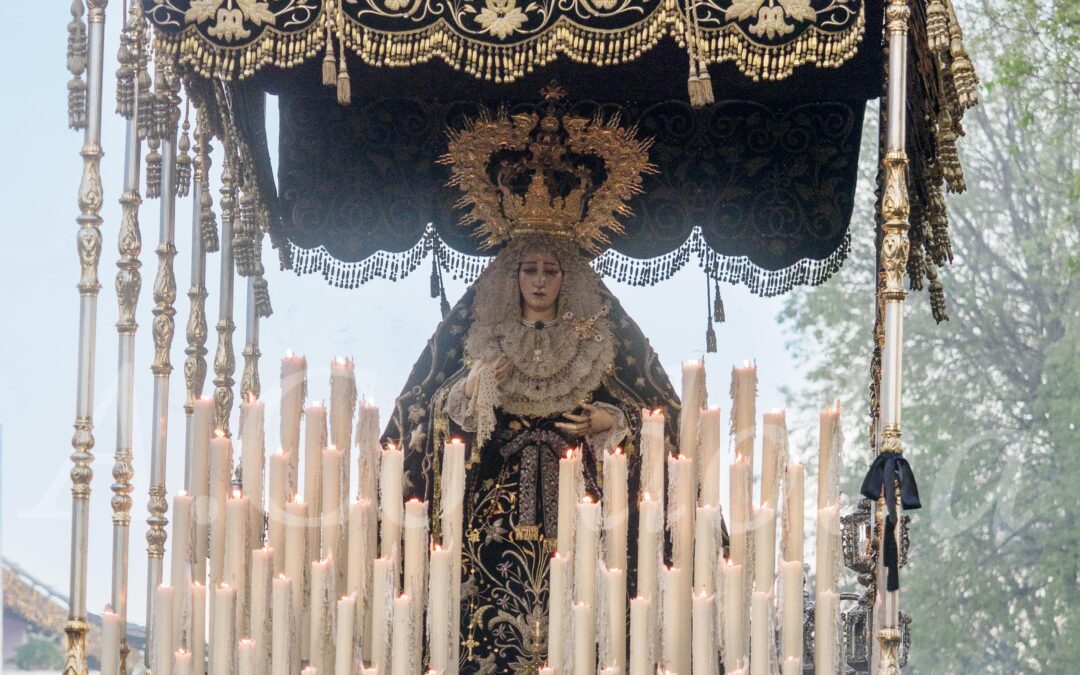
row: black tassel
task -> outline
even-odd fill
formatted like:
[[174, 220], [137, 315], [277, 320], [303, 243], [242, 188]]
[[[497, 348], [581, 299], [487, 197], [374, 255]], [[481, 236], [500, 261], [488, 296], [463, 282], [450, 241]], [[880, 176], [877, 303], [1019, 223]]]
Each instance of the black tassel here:
[[706, 349], [707, 353], [717, 353], [717, 339], [713, 324], [713, 317], [710, 310], [713, 304], [711, 293], [711, 288], [708, 277], [706, 277], [707, 311]]
[[432, 268], [430, 278], [430, 298], [439, 298], [442, 287], [440, 271], [438, 261], [437, 252], [432, 252]]
[[715, 294], [713, 300], [713, 321], [721, 323], [725, 322], [726, 318], [724, 306], [720, 291], [719, 283], [718, 281], [714, 281]]

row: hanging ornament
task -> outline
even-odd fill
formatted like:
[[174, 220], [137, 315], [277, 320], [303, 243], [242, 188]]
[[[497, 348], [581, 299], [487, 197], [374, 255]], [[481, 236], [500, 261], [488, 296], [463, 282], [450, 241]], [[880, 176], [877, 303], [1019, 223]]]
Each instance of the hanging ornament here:
[[87, 88], [86, 83], [83, 79], [83, 74], [86, 68], [87, 52], [87, 29], [83, 20], [84, 8], [81, 0], [73, 0], [70, 11], [73, 19], [68, 23], [67, 67], [72, 76], [67, 85], [68, 95], [68, 107], [69, 127], [78, 131], [86, 127]]
[[190, 193], [192, 174], [192, 159], [190, 155], [191, 144], [190, 133], [190, 124], [188, 120], [188, 113], [185, 109], [185, 118], [182, 125], [182, 132], [179, 140], [176, 173], [176, 196], [185, 197]]

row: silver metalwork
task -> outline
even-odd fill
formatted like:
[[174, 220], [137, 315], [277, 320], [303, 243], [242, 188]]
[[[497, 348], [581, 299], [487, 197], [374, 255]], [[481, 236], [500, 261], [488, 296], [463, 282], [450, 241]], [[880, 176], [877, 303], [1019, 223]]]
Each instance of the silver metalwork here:
[[225, 155], [223, 162], [221, 197], [221, 232], [220, 243], [221, 249], [219, 315], [216, 327], [218, 338], [214, 361], [215, 380], [213, 424], [215, 428], [230, 436], [229, 421], [234, 399], [233, 387], [236, 362], [233, 344], [235, 325], [233, 318], [234, 304], [234, 284], [233, 229], [237, 215], [236, 180], [238, 161], [235, 141], [226, 132], [224, 141]]
[[[159, 219], [159, 243], [155, 251], [158, 258], [158, 268], [153, 289], [154, 302], [152, 330], [154, 346], [154, 357], [151, 368], [154, 378], [153, 418], [155, 422], [151, 438], [151, 457], [148, 511], [147, 551], [148, 559], [146, 625], [151, 625], [157, 586], [163, 581], [163, 561], [168, 521], [165, 481], [166, 470], [170, 375], [173, 369], [170, 355], [175, 329], [175, 303], [177, 292], [173, 261], [176, 254], [175, 239], [175, 172], [176, 137], [180, 114], [179, 77], [173, 60], [158, 62], [157, 85], [159, 95], [167, 106], [165, 127], [162, 131], [161, 150], [163, 154]], [[146, 656], [148, 666], [156, 647], [151, 633]]]
[[241, 395], [245, 397], [250, 395], [257, 400], [260, 396], [261, 387], [258, 370], [258, 363], [261, 353], [259, 346], [259, 326], [260, 318], [256, 293], [256, 283], [259, 277], [252, 275], [247, 278], [247, 290], [245, 346], [242, 353], [244, 358], [244, 367], [240, 387]]
[[206, 285], [206, 249], [202, 232], [203, 197], [208, 188], [211, 141], [206, 104], [198, 109], [195, 135], [194, 178], [192, 213], [192, 242], [191, 281], [188, 293], [190, 311], [186, 328], [186, 341], [184, 371], [186, 390], [185, 412], [186, 416], [186, 455], [184, 485], [189, 494], [193, 493], [190, 461], [193, 451], [193, 423], [194, 405], [196, 398], [202, 395], [207, 373], [207, 349], [208, 329], [205, 304], [208, 293]]
[[88, 0], [88, 15], [86, 85], [87, 91], [86, 120], [82, 149], [83, 169], [78, 195], [79, 206], [77, 248], [80, 264], [80, 280], [78, 286], [80, 300], [79, 343], [75, 417], [71, 459], [72, 504], [69, 620], [65, 627], [68, 643], [64, 669], [65, 675], [82, 675], [88, 672], [86, 645], [87, 624], [86, 595], [89, 522], [89, 499], [93, 474], [93, 405], [97, 298], [100, 288], [98, 272], [102, 243], [100, 211], [104, 202], [99, 163], [103, 153], [100, 143], [104, 52], [104, 23], [107, 0]]

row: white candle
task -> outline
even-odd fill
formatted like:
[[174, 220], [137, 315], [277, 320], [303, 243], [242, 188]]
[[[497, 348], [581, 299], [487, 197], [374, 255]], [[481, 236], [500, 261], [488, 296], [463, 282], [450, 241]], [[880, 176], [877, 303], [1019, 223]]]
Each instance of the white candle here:
[[673, 565], [692, 575], [694, 548], [693, 536], [694, 532], [694, 505], [695, 483], [692, 458], [682, 456], [671, 456], [667, 459], [669, 478], [671, 484], [670, 495], [672, 500], [668, 507], [668, 525], [671, 532]]
[[700, 504], [704, 506], [720, 506], [720, 475], [722, 468], [720, 456], [721, 413], [719, 407], [711, 407], [702, 410], [699, 419], [700, 439], [698, 451], [698, 463], [700, 486]]
[[452, 621], [450, 610], [450, 599], [451, 595], [450, 578], [452, 566], [451, 551], [437, 544], [431, 549], [428, 591], [429, 661], [431, 669], [437, 671], [446, 671], [449, 667], [451, 655], [450, 640]]
[[701, 409], [707, 402], [704, 361], [703, 358], [696, 361], [683, 362], [682, 367], [682, 387], [679, 446], [679, 454], [685, 457], [693, 459], [697, 456], [698, 440], [698, 425]]
[[[316, 518], [323, 514], [323, 499], [322, 494], [324, 477], [322, 468], [323, 452], [327, 446], [326, 413], [325, 405], [320, 400], [305, 408], [304, 421], [305, 426], [304, 437], [304, 500], [308, 504], [311, 516]], [[317, 528], [309, 534], [307, 564], [321, 557], [320, 532]]]
[[400, 550], [402, 538], [401, 531], [404, 507], [402, 480], [403, 474], [403, 451], [391, 443], [382, 453], [380, 465], [380, 523], [381, 527], [380, 556], [400, 560]]
[[291, 675], [299, 669], [300, 660], [295, 642], [293, 599], [293, 580], [283, 575], [279, 575], [272, 580], [273, 608], [271, 663], [273, 675]]
[[286, 556], [285, 541], [285, 523], [286, 519], [285, 506], [287, 499], [287, 491], [289, 464], [289, 456], [282, 450], [270, 457], [268, 472], [269, 476], [268, 485], [269, 505], [268, 528], [268, 543], [273, 552], [273, 572], [274, 576], [285, 573], [285, 560]]
[[785, 560], [802, 561], [804, 557], [804, 486], [805, 470], [803, 464], [790, 464], [785, 468], [784, 487], [782, 556]]
[[352, 358], [344, 357], [337, 357], [331, 363], [331, 375], [330, 379], [331, 401], [330, 420], [331, 444], [343, 449], [350, 448], [352, 443], [352, 422], [355, 409], [357, 395], [354, 362]]
[[310, 646], [309, 651], [311, 664], [321, 673], [332, 673], [333, 657], [331, 653], [332, 641], [335, 637], [332, 631], [336, 577], [332, 554], [326, 558], [311, 563], [311, 594], [309, 624]]
[[413, 614], [409, 626], [415, 633], [410, 640], [410, 644], [419, 644], [422, 638], [423, 599], [427, 597], [426, 587], [427, 575], [427, 556], [429, 548], [427, 503], [416, 499], [410, 499], [405, 505], [404, 538], [404, 548], [403, 593], [413, 599], [410, 605]]
[[606, 620], [607, 624], [604, 637], [606, 648], [603, 652], [604, 656], [602, 663], [613, 665], [621, 669], [625, 669], [627, 665], [626, 652], [626, 601], [627, 596], [626, 581], [626, 572], [622, 569], [606, 569], [605, 574], [605, 597], [607, 604]]
[[[333, 557], [336, 563], [346, 561], [344, 532], [343, 531], [344, 522], [341, 507], [341, 495], [348, 490], [343, 483], [345, 462], [343, 452], [334, 446], [330, 446], [322, 451], [322, 482], [321, 491], [322, 503], [320, 527], [321, 557]], [[333, 596], [338, 596], [336, 587]]]
[[249, 507], [249, 499], [237, 490], [233, 490], [233, 496], [228, 500], [226, 515], [226, 565], [223, 579], [236, 593], [235, 636], [246, 635], [249, 615], [247, 574], [249, 569], [249, 554], [250, 548], [248, 543]]
[[[170, 581], [171, 587], [175, 589], [186, 589], [188, 585], [188, 575], [191, 568], [192, 551], [191, 547], [193, 498], [184, 491], [180, 491], [173, 497], [171, 566]], [[185, 631], [183, 615], [185, 607], [183, 602], [174, 602], [172, 622], [173, 629], [172, 644], [180, 647]]]
[[397, 569], [389, 558], [379, 558], [373, 562], [372, 628], [372, 643], [370, 662], [381, 673], [389, 672], [391, 664], [389, 660], [392, 630], [393, 600], [396, 594]]
[[651, 494], [657, 501], [663, 502], [665, 491], [664, 475], [666, 450], [665, 445], [665, 418], [661, 408], [651, 411], [643, 409], [642, 414], [641, 447], [642, 457], [642, 491]]
[[[210, 642], [210, 668], [209, 675], [231, 675], [234, 671], [236, 638], [235, 638], [236, 590], [227, 583], [223, 583], [214, 588], [213, 610], [211, 614], [211, 628], [212, 638]], [[168, 672], [155, 669], [154, 672]]]
[[251, 638], [245, 638], [238, 641], [238, 675], [255, 675], [260, 672], [256, 668], [256, 644]]
[[801, 657], [786, 657], [783, 662], [782, 671], [782, 675], [802, 675], [803, 670], [802, 659]]
[[[731, 503], [729, 511], [731, 515], [730, 530], [730, 559], [739, 569], [743, 577], [740, 587], [742, 595], [739, 599], [739, 605], [745, 608], [749, 605], [753, 568], [749, 555], [752, 532], [751, 526], [752, 510], [752, 468], [748, 458], [740, 458], [730, 466], [730, 497]], [[747, 629], [744, 633], [744, 646], [748, 640], [749, 634]]]
[[838, 402], [832, 407], [824, 409], [820, 412], [819, 427], [818, 508], [823, 508], [839, 502], [838, 479], [840, 469], [839, 462], [839, 452], [842, 439], [839, 423], [840, 406]]
[[655, 655], [658, 642], [659, 627], [656, 618], [661, 605], [658, 585], [663, 527], [662, 504], [652, 499], [651, 495], [646, 492], [639, 503], [638, 554], [638, 563], [637, 595], [650, 600], [647, 635], [650, 641], [649, 652]]
[[557, 551], [569, 556], [574, 550], [574, 535], [575, 506], [583, 489], [582, 467], [580, 453], [568, 450], [565, 457], [559, 460], [559, 479], [557, 525]]
[[121, 618], [112, 609], [110, 605], [106, 605], [102, 615], [102, 629], [100, 662], [102, 675], [120, 675], [120, 650]]
[[413, 642], [412, 617], [412, 597], [402, 594], [395, 599], [393, 605], [393, 641], [391, 653], [392, 657], [392, 666], [390, 672], [394, 675], [414, 675], [418, 670], [415, 665], [418, 660]]
[[773, 653], [772, 638], [772, 629], [770, 624], [771, 606], [771, 594], [766, 591], [754, 591], [752, 595], [751, 608], [751, 640], [750, 661], [751, 675], [770, 675], [772, 671], [772, 657]]
[[628, 533], [628, 507], [627, 458], [620, 448], [616, 448], [614, 452], [606, 453], [604, 457], [604, 497], [602, 501], [606, 557], [606, 564], [609, 569], [627, 570], [628, 561], [627, 541]]
[[[182, 648], [174, 650], [173, 661], [173, 666], [172, 675], [192, 675], [192, 653]], [[106, 671], [103, 668], [102, 673], [104, 675]]]
[[381, 450], [379, 443], [380, 428], [379, 415], [379, 407], [367, 401], [360, 401], [355, 438], [358, 449], [358, 495], [376, 502], [379, 476], [378, 472]]
[[218, 430], [210, 445], [209, 530], [210, 566], [209, 575], [211, 586], [215, 586], [223, 580], [226, 551], [226, 504], [230, 490], [230, 481], [232, 470], [232, 447], [230, 439]]
[[189, 589], [191, 600], [191, 633], [189, 639], [189, 647], [191, 652], [193, 664], [198, 664], [199, 674], [205, 666], [206, 656], [206, 619], [207, 589], [201, 582], [193, 582]]
[[651, 599], [639, 596], [630, 600], [630, 664], [629, 675], [653, 675], [655, 671], [655, 661], [652, 654], [650, 634]]
[[832, 674], [837, 672], [839, 667], [837, 645], [837, 623], [839, 618], [838, 605], [839, 597], [837, 592], [833, 590], [818, 591], [816, 598], [815, 616], [814, 665], [815, 673]]
[[661, 571], [661, 588], [664, 616], [661, 639], [662, 651], [662, 663], [664, 668], [676, 673], [690, 673], [690, 666], [692, 630], [690, 625], [691, 617], [691, 608], [690, 585], [685, 580], [686, 575], [684, 571], [676, 567], [665, 566]]
[[770, 505], [764, 505], [754, 510], [754, 590], [760, 591], [771, 592], [773, 584], [776, 563], [775, 558], [775, 511]]
[[358, 642], [365, 654], [369, 653], [370, 647], [365, 632], [365, 623], [364, 618], [370, 605], [371, 575], [371, 566], [375, 552], [367, 533], [377, 531], [373, 501], [366, 497], [362, 497], [350, 504], [348, 524], [349, 531], [347, 567], [346, 592], [356, 596], [355, 608], [357, 613], [356, 628], [360, 635]]
[[827, 507], [818, 509], [816, 552], [816, 588], [823, 590], [836, 590], [836, 583], [840, 568], [839, 549], [839, 505], [835, 504]]
[[[308, 527], [307, 506], [303, 501], [302, 495], [297, 495], [295, 500], [286, 504], [286, 524], [285, 541], [286, 549], [285, 574], [291, 581], [290, 623], [296, 627], [295, 643], [293, 649], [297, 652], [288, 656], [297, 662], [303, 659], [305, 650], [301, 644], [305, 632], [302, 628], [303, 618], [307, 616], [307, 605], [306, 601], [308, 585], [307, 556], [306, 552]], [[279, 615], [275, 615], [273, 621], [277, 623]], [[295, 670], [291, 670], [289, 675], [294, 675]]]
[[593, 502], [589, 496], [585, 496], [577, 505], [576, 548], [574, 555], [576, 561], [574, 575], [575, 590], [574, 597], [575, 602], [588, 604], [591, 608], [596, 606], [596, 575], [598, 555], [599, 521], [599, 504]]
[[725, 672], [734, 672], [746, 665], [746, 650], [748, 646], [746, 640], [748, 629], [743, 587], [744, 580], [742, 566], [728, 561], [723, 567], [723, 589], [724, 611], [723, 623], [724, 667]]
[[779, 503], [779, 492], [781, 475], [787, 460], [787, 435], [785, 414], [781, 409], [763, 414], [762, 474], [761, 491], [759, 503], [774, 505]]
[[592, 605], [580, 602], [575, 604], [573, 608], [574, 630], [574, 675], [595, 675], [596, 671], [595, 617]]
[[190, 466], [188, 491], [193, 499], [193, 548], [192, 556], [193, 564], [191, 570], [192, 579], [205, 584], [206, 580], [211, 506], [209, 502], [210, 486], [210, 448], [210, 431], [213, 401], [210, 397], [201, 397], [195, 400], [192, 424], [192, 452]]
[[450, 623], [450, 631], [449, 642], [451, 650], [447, 670], [448, 675], [456, 675], [459, 660], [460, 638], [460, 622], [456, 619], [460, 615], [461, 595], [461, 575], [463, 516], [463, 504], [465, 485], [465, 445], [460, 439], [453, 439], [444, 445], [442, 472], [442, 498], [441, 533], [443, 546], [452, 551], [450, 610], [450, 615], [455, 618]]
[[156, 588], [154, 609], [153, 607], [154, 619], [151, 629], [153, 633], [153, 672], [172, 673], [173, 641], [173, 588], [163, 583]]
[[270, 647], [270, 615], [272, 591], [271, 581], [273, 551], [268, 546], [252, 551], [251, 575], [250, 636], [255, 644], [255, 661], [254, 665], [256, 673], [266, 673], [269, 669]]
[[318, 675], [318, 670], [313, 666], [308, 665], [304, 667], [301, 671], [301, 675]]
[[714, 620], [715, 611], [714, 606], [715, 598], [713, 594], [698, 593], [693, 598], [692, 645], [692, 675], [716, 675], [719, 671], [718, 652], [715, 639]]
[[336, 624], [334, 672], [340, 675], [353, 675], [355, 663], [356, 665], [355, 652], [356, 641], [354, 628], [357, 611], [357, 599], [355, 593], [338, 599], [336, 606]]
[[568, 600], [571, 595], [569, 585], [570, 581], [571, 561], [567, 556], [557, 552], [551, 559], [549, 603], [549, 626], [547, 650], [548, 662], [561, 671], [566, 669], [571, 655], [567, 652], [567, 617], [570, 611], [570, 604]]
[[548, 666], [544, 666], [539, 669], [539, 675], [556, 675], [556, 669], [552, 667]]
[[248, 529], [252, 547], [260, 547], [263, 543], [263, 481], [265, 446], [265, 431], [264, 427], [265, 405], [248, 394], [249, 399], [241, 403], [241, 427], [240, 434], [243, 489], [249, 500], [249, 522]]
[[733, 426], [735, 433], [735, 443], [737, 458], [747, 460], [752, 468], [753, 462], [753, 451], [756, 434], [756, 401], [757, 379], [756, 366], [744, 361], [743, 367], [735, 367], [732, 372]]
[[695, 593], [713, 594], [716, 590], [715, 585], [715, 562], [718, 550], [720, 513], [718, 508], [713, 506], [701, 506], [696, 509], [694, 547], [694, 582], [693, 587]]
[[289, 497], [295, 495], [297, 491], [300, 443], [300, 420], [307, 388], [306, 375], [306, 358], [302, 356], [294, 356], [290, 350], [281, 361], [281, 385], [282, 395], [280, 421], [281, 429], [280, 433], [281, 445], [290, 461], [289, 482]]
[[803, 576], [802, 561], [780, 561], [782, 597], [781, 640], [781, 653], [785, 658], [785, 665], [788, 658], [803, 658]]

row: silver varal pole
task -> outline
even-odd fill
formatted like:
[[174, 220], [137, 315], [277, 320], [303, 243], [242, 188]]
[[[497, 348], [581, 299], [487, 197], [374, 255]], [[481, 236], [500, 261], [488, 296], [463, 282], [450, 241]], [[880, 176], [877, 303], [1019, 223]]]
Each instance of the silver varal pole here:
[[193, 494], [191, 467], [194, 440], [193, 419], [195, 400], [202, 395], [207, 372], [207, 349], [208, 329], [205, 304], [208, 294], [206, 283], [206, 256], [208, 249], [204, 242], [203, 213], [210, 206], [204, 203], [204, 190], [206, 190], [210, 165], [209, 151], [211, 142], [206, 122], [207, 113], [204, 104], [198, 111], [194, 165], [194, 182], [193, 189], [190, 287], [188, 293], [190, 308], [186, 331], [187, 345], [185, 349], [186, 358], [184, 367], [186, 391], [185, 411], [186, 415], [186, 439], [185, 488], [189, 494]]
[[[123, 191], [120, 196], [121, 220], [118, 241], [119, 257], [115, 284], [120, 315], [116, 325], [118, 336], [118, 377], [116, 443], [112, 473], [114, 481], [111, 488], [114, 495], [111, 501], [113, 529], [111, 605], [120, 619], [121, 640], [119, 660], [120, 670], [124, 671], [128, 651], [126, 638], [130, 529], [133, 486], [131, 482], [133, 475], [132, 453], [133, 443], [135, 337], [138, 326], [135, 316], [142, 283], [140, 254], [142, 242], [139, 220], [139, 208], [142, 202], [139, 190], [141, 154], [137, 100], [140, 86], [136, 63], [142, 50], [142, 17], [139, 3], [132, 3], [121, 40], [122, 69], [118, 74], [118, 110], [126, 117]], [[125, 89], [130, 93], [129, 100], [124, 101]]]
[[[158, 266], [153, 292], [154, 301], [152, 331], [154, 346], [154, 357], [151, 369], [154, 378], [153, 419], [149, 494], [147, 543], [148, 565], [146, 607], [146, 626], [151, 627], [157, 586], [162, 583], [168, 509], [165, 488], [169, 402], [169, 384], [172, 367], [170, 353], [175, 330], [175, 304], [177, 288], [173, 265], [175, 254], [176, 154], [177, 128], [180, 114], [179, 80], [174, 61], [163, 60], [157, 80], [160, 94], [165, 100], [158, 103], [167, 106], [167, 119], [161, 133], [161, 150], [162, 154], [159, 241], [157, 248]], [[149, 647], [146, 651], [146, 665], [153, 663], [152, 629], [148, 629]]]
[[[886, 8], [886, 28], [889, 46], [887, 108], [886, 153], [883, 162], [885, 176], [882, 209], [884, 228], [881, 265], [885, 273], [885, 284], [882, 291], [884, 303], [884, 335], [880, 416], [881, 441], [879, 452], [902, 454], [901, 425], [902, 361], [904, 281], [909, 250], [909, 199], [907, 185], [908, 158], [906, 154], [907, 56], [910, 10], [906, 0], [890, 0]], [[882, 675], [900, 675], [899, 652], [901, 638], [898, 591], [887, 591], [884, 564], [884, 527], [881, 527], [882, 541], [879, 545], [877, 584], [878, 624], [877, 628], [878, 650], [876, 672]], [[884, 495], [877, 508], [881, 518], [885, 517], [885, 499], [897, 500], [897, 495]], [[899, 526], [894, 533], [899, 537]]]
[[[93, 410], [96, 316], [97, 300], [100, 287], [98, 272], [102, 243], [100, 210], [102, 206], [103, 194], [100, 174], [103, 71], [105, 10], [108, 0], [87, 0], [88, 26], [86, 44], [86, 121], [82, 149], [83, 169], [78, 195], [79, 206], [77, 248], [80, 264], [80, 279], [78, 285], [80, 304], [76, 407], [71, 459], [72, 502], [69, 613], [65, 629], [68, 641], [64, 670], [65, 675], [84, 675], [88, 672], [86, 588], [87, 579], [89, 495], [93, 473], [90, 465], [93, 460]], [[77, 0], [72, 4], [73, 23], [80, 22], [83, 9], [81, 0]]]
[[236, 361], [233, 343], [235, 324], [233, 319], [235, 262], [233, 256], [233, 236], [234, 220], [237, 216], [236, 179], [238, 161], [234, 142], [227, 134], [224, 140], [225, 154], [223, 162], [220, 208], [221, 214], [221, 245], [219, 316], [216, 326], [218, 337], [214, 361], [214, 428], [230, 436], [229, 421], [234, 399], [233, 389]]

